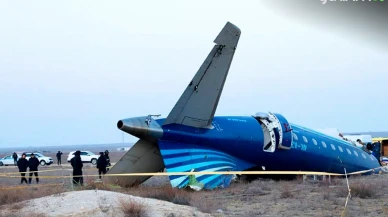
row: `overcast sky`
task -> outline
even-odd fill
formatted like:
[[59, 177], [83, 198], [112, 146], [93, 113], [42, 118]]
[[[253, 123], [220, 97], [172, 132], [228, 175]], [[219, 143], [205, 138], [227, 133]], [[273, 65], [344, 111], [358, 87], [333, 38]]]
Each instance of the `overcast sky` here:
[[[247, 115], [270, 111], [283, 114], [290, 122], [312, 128], [336, 127], [343, 132], [388, 130], [386, 122], [388, 105], [386, 94], [388, 54], [347, 35], [305, 24], [256, 1], [196, 1], [95, 1], [0, 1], [0, 146], [27, 145], [60, 145], [122, 142], [122, 132], [116, 128], [117, 121], [122, 118], [152, 114], [161, 114], [166, 117], [214, 45], [213, 41], [226, 22], [230, 21], [241, 29], [242, 33], [216, 115]], [[127, 135], [124, 142], [135, 142], [137, 138]]]

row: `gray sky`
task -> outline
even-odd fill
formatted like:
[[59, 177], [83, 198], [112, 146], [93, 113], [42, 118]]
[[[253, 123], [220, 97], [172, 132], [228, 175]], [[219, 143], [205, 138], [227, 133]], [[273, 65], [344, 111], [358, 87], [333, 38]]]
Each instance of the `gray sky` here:
[[[122, 142], [122, 133], [116, 127], [117, 121], [122, 118], [160, 113], [165, 118], [214, 45], [213, 41], [227, 21], [234, 23], [243, 31], [217, 111], [215, 115], [251, 115], [257, 112], [271, 111], [283, 114], [290, 122], [313, 128], [337, 127], [341, 132], [388, 130], [386, 123], [388, 105], [386, 91], [388, 55], [348, 35], [342, 35], [332, 31], [304, 24], [256, 1], [199, 1], [154, 1], [0, 1], [0, 146], [27, 145], [57, 145]], [[136, 141], [134, 137], [126, 135], [125, 142]]]

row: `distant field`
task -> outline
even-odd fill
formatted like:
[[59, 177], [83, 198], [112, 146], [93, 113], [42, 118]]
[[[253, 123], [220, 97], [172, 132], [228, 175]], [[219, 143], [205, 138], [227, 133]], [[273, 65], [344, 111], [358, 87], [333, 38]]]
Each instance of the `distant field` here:
[[121, 143], [117, 144], [96, 144], [80, 145], [58, 146], [33, 147], [14, 147], [0, 148], [0, 157], [4, 157], [5, 155], [9, 155], [13, 153], [14, 152], [39, 152], [45, 154], [45, 155], [51, 153], [57, 153], [58, 151], [62, 151], [65, 155], [65, 152], [70, 153], [68, 152], [79, 150], [84, 150], [91, 151], [97, 154], [101, 151], [110, 150], [108, 151], [113, 152], [117, 151], [117, 148], [126, 147], [130, 147], [134, 144], [132, 143]]

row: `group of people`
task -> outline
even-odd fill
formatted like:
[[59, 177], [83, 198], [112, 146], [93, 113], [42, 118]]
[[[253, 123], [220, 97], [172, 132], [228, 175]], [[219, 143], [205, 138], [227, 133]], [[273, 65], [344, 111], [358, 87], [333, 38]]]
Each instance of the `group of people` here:
[[104, 152], [99, 152], [100, 156], [97, 161], [97, 167], [99, 174], [99, 179], [101, 179], [101, 174], [105, 175], [108, 170], [109, 172], [109, 168], [111, 165], [109, 155], [109, 151], [107, 150]]
[[[40, 164], [39, 160], [35, 157], [34, 153], [32, 153], [30, 159], [28, 160], [26, 159], [26, 155], [24, 152], [19, 160], [17, 160], [17, 164], [19, 171], [21, 174], [21, 183], [19, 184], [23, 184], [23, 182], [30, 184], [31, 184], [33, 174], [34, 176], [35, 174], [36, 182], [39, 183], [38, 168], [38, 167]], [[29, 179], [27, 183], [27, 178], [26, 180], [25, 176], [29, 167]]]
[[[31, 184], [32, 176], [35, 175], [37, 184], [39, 183], [38, 168], [40, 164], [39, 160], [35, 156], [33, 152], [29, 160], [26, 159], [26, 153], [21, 154], [23, 155], [18, 160], [18, 155], [15, 153], [13, 153], [14, 162], [18, 167], [19, 171], [21, 174], [21, 184], [26, 183]], [[74, 155], [70, 162], [73, 169], [73, 183], [76, 184], [83, 185], [83, 171], [82, 173], [83, 163], [81, 157], [81, 151], [77, 150]], [[107, 149], [105, 152], [99, 152], [100, 156], [97, 161], [97, 167], [99, 175], [99, 179], [108, 172], [111, 165], [110, 161], [109, 152]], [[61, 155], [64, 154], [60, 151], [56, 154], [58, 165], [61, 165]], [[29, 167], [29, 178], [28, 183], [25, 176]]]
[[[71, 164], [73, 168], [73, 184], [79, 185], [83, 185], [83, 171], [82, 173], [83, 164], [80, 156], [81, 152], [79, 150], [74, 153], [75, 156], [71, 159]], [[101, 174], [105, 175], [111, 165], [110, 161], [109, 152], [107, 149], [105, 152], [100, 152], [100, 157], [98, 158], [96, 167], [97, 167], [99, 174], [99, 179], [101, 179]]]
[[[366, 148], [365, 146], [369, 144], [365, 144], [361, 139], [357, 139], [356, 142], [353, 141], [345, 137], [340, 133], [339, 132], [339, 136], [342, 137], [343, 140], [351, 142], [354, 146], [362, 148], [365, 150]], [[369, 152], [369, 150], [366, 150], [366, 152]]]

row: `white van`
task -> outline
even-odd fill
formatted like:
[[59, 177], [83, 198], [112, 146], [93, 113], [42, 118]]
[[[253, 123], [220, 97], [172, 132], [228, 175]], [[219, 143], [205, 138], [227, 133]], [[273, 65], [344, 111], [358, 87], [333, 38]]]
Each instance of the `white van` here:
[[[100, 156], [93, 153], [94, 152], [86, 151], [81, 151], [81, 155], [80, 156], [83, 163], [93, 163], [91, 164], [95, 165], [97, 164], [97, 160], [99, 157]], [[75, 151], [73, 151], [69, 153], [67, 160], [69, 163], [74, 156]]]

